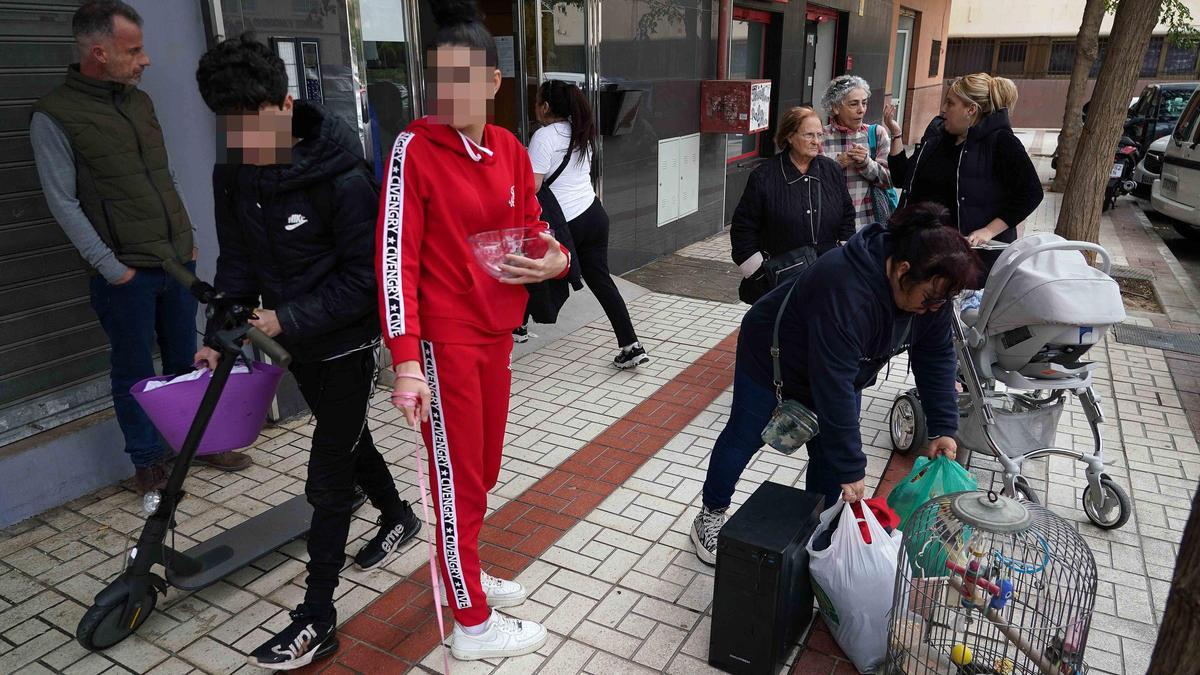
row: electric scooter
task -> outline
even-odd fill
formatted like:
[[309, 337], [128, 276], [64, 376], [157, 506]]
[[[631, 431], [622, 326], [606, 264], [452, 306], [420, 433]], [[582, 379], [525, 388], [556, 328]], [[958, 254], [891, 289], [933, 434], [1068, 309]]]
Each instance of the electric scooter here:
[[[159, 596], [168, 586], [187, 591], [202, 589], [280, 547], [307, 534], [313, 510], [301, 494], [181, 553], [166, 544], [167, 535], [174, 529], [176, 509], [184, 497], [183, 482], [235, 364], [247, 340], [282, 368], [290, 362], [290, 356], [277, 342], [248, 324], [255, 308], [236, 303], [222, 303], [223, 296], [208, 283], [200, 281], [187, 268], [172, 260], [164, 263], [164, 269], [206, 306], [211, 325], [220, 327], [206, 335], [204, 344], [218, 351], [221, 356], [177, 456], [164, 490], [147, 493], [143, 505], [148, 518], [121, 574], [99, 593], [78, 624], [75, 637], [88, 650], [102, 650], [117, 644], [137, 630], [154, 611]], [[166, 570], [163, 577], [150, 570], [158, 563]], [[355, 509], [365, 501], [365, 495], [360, 494]]]

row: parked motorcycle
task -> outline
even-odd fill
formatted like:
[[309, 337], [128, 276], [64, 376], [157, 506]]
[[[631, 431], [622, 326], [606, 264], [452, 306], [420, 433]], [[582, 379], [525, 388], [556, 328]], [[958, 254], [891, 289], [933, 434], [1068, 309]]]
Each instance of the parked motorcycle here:
[[1102, 210], [1107, 210], [1115, 206], [1115, 201], [1119, 196], [1130, 193], [1137, 188], [1137, 183], [1133, 178], [1133, 172], [1139, 161], [1141, 153], [1138, 144], [1128, 136], [1123, 136], [1119, 141], [1114, 156], [1114, 162], [1111, 168], [1102, 206]]

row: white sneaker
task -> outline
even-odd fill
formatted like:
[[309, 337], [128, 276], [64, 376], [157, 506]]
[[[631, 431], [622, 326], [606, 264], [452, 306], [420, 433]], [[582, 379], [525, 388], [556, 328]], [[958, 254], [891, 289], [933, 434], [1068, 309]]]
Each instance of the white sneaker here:
[[457, 660], [473, 660], [514, 657], [534, 652], [546, 643], [548, 636], [547, 630], [539, 623], [510, 618], [494, 610], [487, 621], [487, 628], [481, 635], [468, 635], [456, 622], [451, 639], [451, 652]]
[[[522, 584], [514, 581], [500, 579], [490, 575], [485, 572], [481, 572], [481, 584], [485, 592], [488, 606], [492, 608], [500, 608], [517, 606], [523, 603], [528, 595]], [[442, 606], [450, 606], [443, 586], [439, 586], [440, 599]]]

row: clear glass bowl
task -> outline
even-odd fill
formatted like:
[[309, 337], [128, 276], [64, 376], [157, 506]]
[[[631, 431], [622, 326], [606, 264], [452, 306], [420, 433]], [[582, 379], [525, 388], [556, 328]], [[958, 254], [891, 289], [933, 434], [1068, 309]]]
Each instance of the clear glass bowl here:
[[500, 265], [506, 263], [508, 255], [515, 255], [531, 258], [540, 258], [545, 255], [546, 245], [532, 228], [508, 228], [477, 233], [468, 237], [468, 242], [477, 263], [493, 278], [500, 279], [512, 276], [501, 270]]

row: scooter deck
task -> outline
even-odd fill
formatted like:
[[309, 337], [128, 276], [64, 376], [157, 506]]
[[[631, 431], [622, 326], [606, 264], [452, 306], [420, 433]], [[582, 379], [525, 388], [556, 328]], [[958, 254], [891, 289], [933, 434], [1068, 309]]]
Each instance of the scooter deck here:
[[302, 493], [182, 553], [199, 563], [199, 571], [191, 575], [176, 574], [168, 567], [166, 577], [170, 585], [183, 590], [195, 590], [206, 587], [284, 545], [305, 535], [311, 523], [312, 509]]

